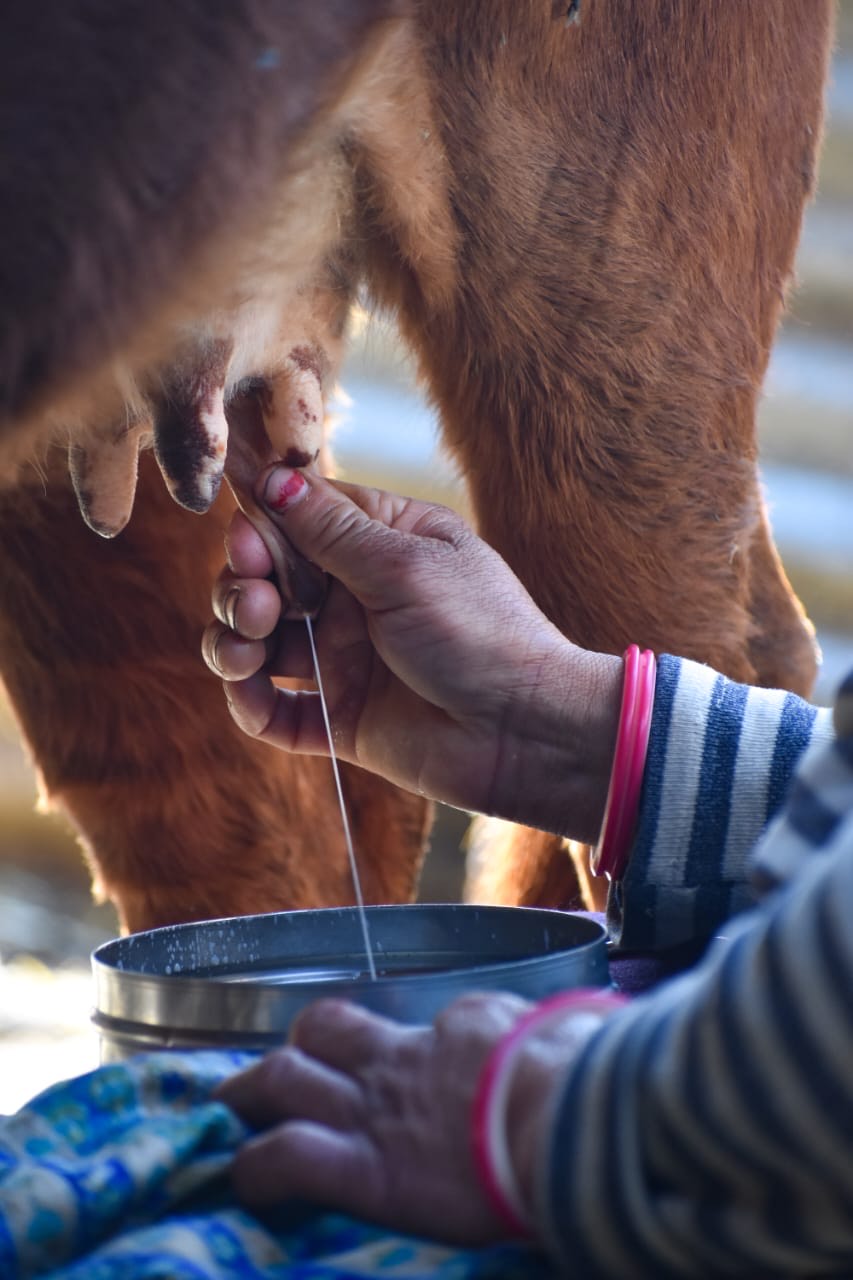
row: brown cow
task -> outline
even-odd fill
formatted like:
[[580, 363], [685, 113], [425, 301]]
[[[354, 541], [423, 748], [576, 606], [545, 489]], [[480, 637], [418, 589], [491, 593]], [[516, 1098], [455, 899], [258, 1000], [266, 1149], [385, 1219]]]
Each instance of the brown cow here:
[[[396, 314], [442, 417], [444, 439], [464, 470], [481, 532], [509, 560], [545, 611], [578, 643], [616, 652], [629, 640], [699, 658], [736, 678], [808, 691], [814, 672], [812, 636], [775, 556], [756, 476], [754, 413], [814, 177], [832, 22], [832, 1], [761, 0], [574, 0], [233, 0], [227, 7], [200, 0], [15, 0], [6, 6], [0, 54], [0, 298], [0, 442], [7, 485], [0, 496], [0, 668], [51, 800], [71, 814], [89, 851], [96, 880], [131, 929], [182, 919], [352, 900], [346, 859], [326, 761], [283, 759], [237, 734], [196, 651], [232, 499], [216, 495], [227, 451], [238, 493], [248, 460], [278, 454], [306, 464], [322, 446], [323, 398], [336, 377], [349, 302], [360, 287]], [[425, 803], [348, 768], [346, 784], [368, 899], [405, 900], [413, 893], [428, 819]], [[569, 905], [578, 885], [560, 842], [531, 831], [493, 853], [476, 891], [499, 901]], [[151, 442], [175, 506], [145, 453], [131, 522], [138, 454]], [[301, 566], [292, 566], [295, 591], [313, 589]]]

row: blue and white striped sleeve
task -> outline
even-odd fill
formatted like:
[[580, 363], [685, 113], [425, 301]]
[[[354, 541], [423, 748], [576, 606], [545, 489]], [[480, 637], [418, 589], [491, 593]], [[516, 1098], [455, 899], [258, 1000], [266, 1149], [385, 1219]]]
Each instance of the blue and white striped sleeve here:
[[653, 721], [636, 837], [624, 877], [611, 888], [608, 917], [612, 941], [623, 950], [663, 950], [709, 939], [724, 920], [756, 903], [749, 866], [750, 852], [785, 798], [798, 762], [808, 748], [827, 743], [832, 737], [832, 711], [817, 708], [791, 693], [740, 685], [697, 663], [664, 655], [659, 658]]
[[853, 1105], [850, 1066], [853, 1059], [853, 723], [847, 736], [808, 752], [780, 817], [768, 829], [758, 848], [759, 863], [781, 874], [785, 882], [768, 894], [761, 905], [732, 922], [698, 967], [617, 1012], [587, 1042], [565, 1080], [543, 1161], [537, 1208], [537, 1224], [568, 1275], [591, 1280], [665, 1280], [669, 1277], [851, 1275], [853, 1271]]

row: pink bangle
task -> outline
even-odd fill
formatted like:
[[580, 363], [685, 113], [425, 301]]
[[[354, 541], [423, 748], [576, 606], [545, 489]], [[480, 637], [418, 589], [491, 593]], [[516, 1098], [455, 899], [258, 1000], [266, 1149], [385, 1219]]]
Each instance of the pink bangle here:
[[541, 1002], [521, 1017], [509, 1033], [492, 1050], [480, 1074], [473, 1104], [471, 1136], [474, 1162], [479, 1180], [495, 1213], [513, 1236], [529, 1237], [533, 1232], [512, 1165], [507, 1136], [507, 1111], [513, 1068], [523, 1043], [531, 1033], [567, 1014], [580, 1012], [611, 1013], [628, 1002], [626, 997], [610, 991], [591, 988], [583, 988], [557, 994]]
[[640, 651], [637, 645], [631, 645], [624, 653], [625, 668], [623, 693], [614, 759], [608, 790], [601, 834], [598, 843], [591, 854], [590, 863], [593, 875], [616, 879], [621, 877], [629, 852], [635, 829], [650, 732], [656, 679], [656, 661], [652, 650]]

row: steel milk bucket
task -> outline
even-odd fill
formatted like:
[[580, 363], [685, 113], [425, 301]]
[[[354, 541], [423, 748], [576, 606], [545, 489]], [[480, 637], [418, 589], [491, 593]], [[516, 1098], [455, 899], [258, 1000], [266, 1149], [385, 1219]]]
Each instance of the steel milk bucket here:
[[453, 904], [368, 907], [367, 919], [379, 977], [374, 982], [368, 977], [361, 929], [355, 908], [292, 911], [171, 926], [120, 938], [98, 947], [92, 958], [95, 981], [94, 1023], [100, 1035], [103, 1063], [153, 1049], [227, 1046], [264, 1050], [281, 1043], [298, 1010], [322, 996], [345, 998], [404, 1023], [426, 1023], [455, 998], [470, 991], [507, 991], [534, 1000], [575, 987], [606, 987], [609, 983], [605, 931], [599, 923], [584, 916], [550, 910]]

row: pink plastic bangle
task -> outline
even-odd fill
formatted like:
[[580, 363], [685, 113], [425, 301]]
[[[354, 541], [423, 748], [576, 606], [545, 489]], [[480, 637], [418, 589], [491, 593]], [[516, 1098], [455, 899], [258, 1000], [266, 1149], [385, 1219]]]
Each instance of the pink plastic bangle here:
[[656, 679], [656, 660], [651, 650], [640, 652], [638, 646], [631, 645], [624, 653], [625, 670], [623, 692], [614, 761], [607, 796], [602, 830], [598, 843], [590, 855], [592, 875], [619, 879], [626, 863], [636, 824], [650, 732]]
[[475, 1168], [484, 1191], [497, 1216], [513, 1236], [530, 1237], [531, 1224], [512, 1166], [507, 1135], [506, 1117], [512, 1074], [519, 1050], [529, 1035], [559, 1017], [578, 1012], [599, 1012], [608, 1014], [627, 1003], [626, 998], [614, 992], [591, 988], [582, 988], [558, 994], [541, 1002], [520, 1018], [513, 1028], [493, 1049], [480, 1074], [472, 1110], [471, 1138]]

